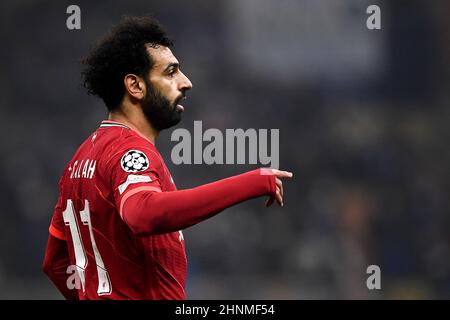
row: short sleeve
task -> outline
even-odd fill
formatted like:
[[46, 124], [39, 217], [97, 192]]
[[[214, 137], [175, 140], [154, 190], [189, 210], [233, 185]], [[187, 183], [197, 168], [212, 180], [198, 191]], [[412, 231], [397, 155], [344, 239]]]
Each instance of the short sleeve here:
[[57, 203], [55, 207], [51, 222], [49, 228], [49, 233], [55, 237], [61, 240], [67, 240], [65, 233], [65, 225], [63, 219], [63, 203], [61, 192], [61, 183], [62, 177], [60, 181], [60, 186], [59, 190], [60, 192]]
[[123, 205], [127, 198], [134, 194], [144, 191], [150, 191], [161, 192], [161, 179], [163, 173], [162, 164], [159, 154], [147, 146], [138, 144], [132, 147], [121, 148], [113, 155], [108, 164], [111, 185], [114, 196], [115, 204], [122, 218], [122, 211]]

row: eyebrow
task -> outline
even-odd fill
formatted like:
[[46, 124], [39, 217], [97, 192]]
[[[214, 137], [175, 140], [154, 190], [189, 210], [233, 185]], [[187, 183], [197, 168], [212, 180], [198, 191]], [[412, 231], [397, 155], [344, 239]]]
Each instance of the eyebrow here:
[[173, 68], [178, 68], [179, 70], [180, 66], [180, 63], [170, 63], [164, 70], [164, 72], [168, 71], [170, 68], [175, 67]]

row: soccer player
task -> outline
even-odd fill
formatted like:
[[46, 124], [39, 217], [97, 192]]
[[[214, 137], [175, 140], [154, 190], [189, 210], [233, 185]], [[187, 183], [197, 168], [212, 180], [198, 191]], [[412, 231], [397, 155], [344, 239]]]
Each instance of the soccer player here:
[[275, 202], [283, 206], [283, 190], [281, 178], [293, 177], [291, 172], [268, 169], [259, 169], [187, 190], [177, 190], [169, 171], [155, 146], [155, 141], [160, 131], [179, 123], [184, 108], [180, 103], [193, 85], [182, 72], [178, 61], [170, 49], [172, 42], [158, 22], [151, 18], [127, 17], [102, 41], [94, 48], [85, 60], [84, 83], [89, 92], [100, 97], [108, 108], [108, 120], [103, 121], [79, 148], [65, 169], [59, 183], [59, 196], [49, 229], [49, 236], [43, 266], [44, 271], [66, 299], [185, 299], [185, 283], [187, 264], [182, 230], [211, 217], [226, 208], [251, 198], [268, 195], [267, 207]]

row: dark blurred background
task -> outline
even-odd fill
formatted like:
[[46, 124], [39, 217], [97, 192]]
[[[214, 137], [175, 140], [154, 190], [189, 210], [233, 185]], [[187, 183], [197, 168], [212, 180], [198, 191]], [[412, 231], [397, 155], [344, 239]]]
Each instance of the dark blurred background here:
[[[185, 231], [189, 267], [187, 293], [189, 299], [330, 299], [419, 299], [450, 298], [450, 154], [449, 95], [450, 1], [273, 0], [169, 1], [8, 1], [0, 2], [1, 67], [0, 90], [1, 165], [0, 188], [0, 298], [42, 299], [62, 298], [40, 270], [50, 221], [57, 196], [57, 182], [66, 164], [79, 145], [106, 117], [106, 109], [100, 100], [87, 95], [81, 84], [79, 61], [98, 38], [106, 34], [123, 14], [139, 15], [151, 12], [161, 21], [176, 40], [174, 51], [194, 85], [185, 106], [184, 118], [180, 126], [192, 132], [194, 120], [203, 120], [203, 128], [255, 128], [280, 129], [280, 168], [294, 171], [294, 179], [285, 183], [285, 208], [265, 208], [261, 198], [231, 208], [217, 216]], [[253, 165], [175, 165], [170, 161], [171, 143], [169, 130], [161, 135], [158, 145], [179, 189], [191, 187], [258, 167]], [[381, 290], [368, 291], [366, 269], [371, 263], [381, 267]], [[81, 30], [68, 30], [66, 9], [71, 3], [81, 7]], [[381, 7], [381, 30], [368, 30], [366, 9], [371, 3]]]

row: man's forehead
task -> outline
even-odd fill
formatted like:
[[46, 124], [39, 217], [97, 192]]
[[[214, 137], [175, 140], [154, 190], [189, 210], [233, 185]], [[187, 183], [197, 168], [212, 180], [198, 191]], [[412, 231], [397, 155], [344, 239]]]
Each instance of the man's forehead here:
[[154, 64], [153, 68], [165, 68], [167, 65], [175, 63], [179, 63], [177, 59], [175, 57], [170, 49], [170, 48], [160, 45], [155, 47], [151, 46], [147, 46], [147, 50], [151, 55], [152, 58], [154, 62]]

